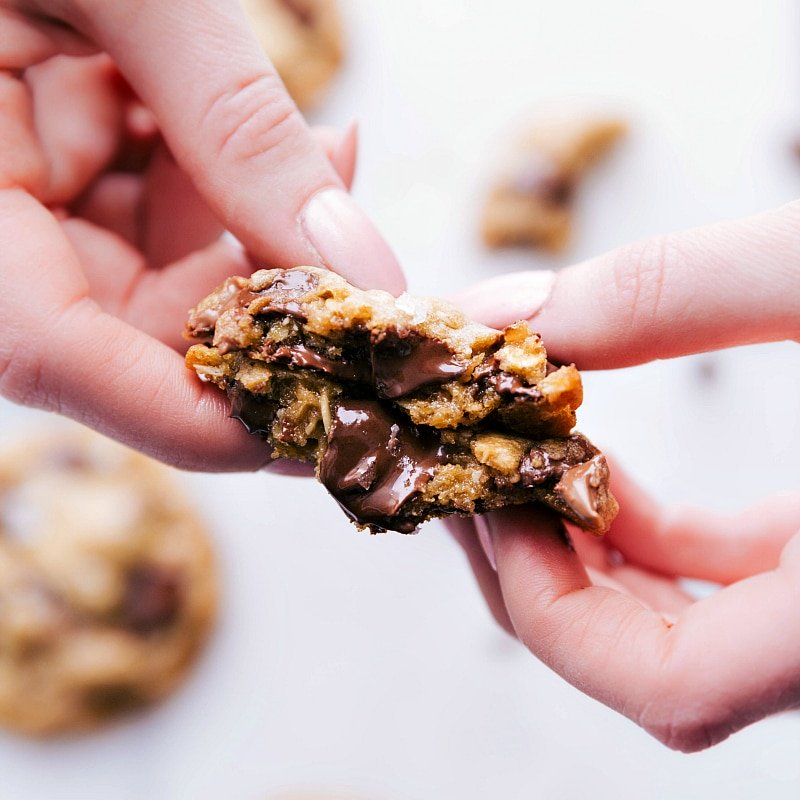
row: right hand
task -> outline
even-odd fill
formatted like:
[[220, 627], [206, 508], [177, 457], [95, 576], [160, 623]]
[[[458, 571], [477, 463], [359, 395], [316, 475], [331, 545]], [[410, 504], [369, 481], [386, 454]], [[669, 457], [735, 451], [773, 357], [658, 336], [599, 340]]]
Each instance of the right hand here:
[[[730, 517], [690, 508], [663, 508], [614, 466], [611, 485], [620, 502], [620, 514], [603, 540], [575, 530], [572, 547], [561, 520], [539, 508], [515, 508], [449, 524], [465, 551], [489, 605], [499, 623], [545, 663], [579, 689], [630, 718], [670, 747], [689, 752], [709, 747], [756, 720], [800, 704], [800, 492], [775, 497], [746, 512]], [[589, 369], [606, 369], [749, 343], [800, 338], [800, 202], [748, 220], [722, 224], [631, 245], [552, 275], [521, 273], [483, 282], [456, 299], [469, 315], [497, 327], [530, 317], [555, 359]], [[726, 588], [697, 602], [680, 587], [681, 576], [716, 582]], [[796, 459], [785, 465], [800, 477]], [[749, 391], [760, 391], [757, 374]], [[787, 401], [800, 408], [797, 394]], [[780, 466], [753, 464], [753, 469]]]

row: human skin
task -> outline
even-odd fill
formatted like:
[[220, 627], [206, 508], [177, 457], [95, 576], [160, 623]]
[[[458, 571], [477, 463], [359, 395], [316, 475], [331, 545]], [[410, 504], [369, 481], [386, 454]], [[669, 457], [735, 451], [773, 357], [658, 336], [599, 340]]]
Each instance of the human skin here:
[[[404, 281], [398, 263], [379, 233], [347, 193], [355, 165], [355, 132], [310, 131], [249, 29], [235, 0], [175, 0], [156, 2], [89, 0], [0, 1], [0, 6], [0, 319], [0, 392], [12, 401], [68, 415], [150, 455], [183, 468], [221, 471], [258, 468], [270, 459], [264, 447], [230, 418], [220, 394], [198, 383], [182, 364], [180, 334], [187, 310], [230, 274], [250, 274], [252, 263], [280, 267], [308, 264], [333, 269], [358, 285], [402, 292]], [[249, 254], [219, 234], [230, 230]]]
[[[569, 534], [559, 518], [538, 509], [513, 509], [451, 523], [451, 530], [464, 549], [491, 610], [500, 625], [523, 642], [533, 654], [581, 690], [630, 718], [669, 747], [688, 752], [706, 749], [765, 716], [800, 705], [800, 492], [777, 496], [733, 517], [692, 508], [667, 508], [654, 501], [614, 463], [611, 484], [621, 511], [607, 536], [598, 541], [577, 530]], [[607, 369], [750, 343], [800, 339], [800, 202], [761, 215], [639, 242], [557, 273], [517, 273], [478, 284], [455, 298], [466, 314], [500, 328], [520, 317], [531, 319], [554, 359], [586, 369]], [[677, 583], [681, 576], [716, 582], [725, 588], [696, 602]]]

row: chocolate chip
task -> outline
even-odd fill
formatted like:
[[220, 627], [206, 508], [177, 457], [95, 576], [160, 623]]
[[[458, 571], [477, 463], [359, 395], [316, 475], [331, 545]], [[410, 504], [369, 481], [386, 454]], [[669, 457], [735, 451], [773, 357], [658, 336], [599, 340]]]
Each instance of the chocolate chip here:
[[134, 687], [127, 684], [115, 684], [111, 683], [89, 687], [84, 696], [85, 705], [92, 713], [100, 717], [113, 717], [143, 707], [146, 702], [139, 691]]
[[176, 573], [166, 568], [154, 565], [142, 565], [134, 568], [128, 575], [127, 587], [122, 609], [123, 624], [137, 633], [147, 634], [163, 628], [174, 622], [180, 607], [180, 582]]
[[279, 0], [284, 7], [297, 19], [299, 23], [305, 27], [311, 27], [313, 23], [313, 9], [308, 5], [298, 0]]

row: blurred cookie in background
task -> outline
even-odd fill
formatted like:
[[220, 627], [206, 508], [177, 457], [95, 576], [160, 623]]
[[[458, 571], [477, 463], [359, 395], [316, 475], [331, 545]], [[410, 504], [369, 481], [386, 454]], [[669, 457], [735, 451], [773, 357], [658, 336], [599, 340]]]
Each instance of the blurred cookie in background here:
[[215, 614], [217, 591], [212, 551], [202, 523], [166, 467], [95, 434], [58, 428], [45, 438], [4, 448], [0, 455], [0, 725], [35, 736], [91, 728], [160, 699], [179, 684], [208, 636]]
[[338, 70], [343, 57], [343, 29], [337, 0], [242, 0], [242, 5], [258, 39], [283, 80], [290, 94], [301, 109], [308, 109], [318, 101], [322, 93]]
[[483, 212], [482, 233], [485, 244], [492, 248], [519, 246], [537, 247], [554, 252], [561, 251], [568, 243], [572, 226], [574, 195], [586, 170], [608, 152], [627, 130], [625, 123], [615, 118], [573, 113], [541, 116], [510, 148], [508, 160], [488, 198]]

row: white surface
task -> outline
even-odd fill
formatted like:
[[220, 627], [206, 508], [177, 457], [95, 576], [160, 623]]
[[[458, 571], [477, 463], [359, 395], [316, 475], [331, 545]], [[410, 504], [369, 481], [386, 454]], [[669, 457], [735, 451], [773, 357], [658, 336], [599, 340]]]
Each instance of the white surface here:
[[[273, 476], [185, 476], [186, 482], [214, 523], [226, 582], [224, 615], [208, 655], [183, 691], [156, 711], [98, 736], [45, 744], [0, 736], [0, 800], [90, 800], [262, 798], [274, 790], [295, 786], [347, 789], [380, 800], [458, 800], [544, 798], [797, 798], [800, 794], [800, 715], [785, 715], [756, 725], [709, 752], [686, 757], [668, 751], [623, 719], [565, 685], [493, 627], [457, 547], [435, 523], [417, 537], [356, 535], [319, 487]], [[477, 244], [476, 218], [497, 142], [538, 102], [568, 94], [628, 110], [633, 135], [583, 188], [575, 246], [559, 263], [582, 258], [643, 235], [745, 214], [793, 199], [800, 188], [800, 169], [787, 147], [800, 128], [797, 13], [791, 1], [642, 3], [635, 0], [582, 1], [348, 0], [351, 57], [345, 73], [315, 121], [345, 125], [353, 116], [361, 121], [362, 151], [356, 193], [397, 248], [416, 292], [442, 293], [501, 270], [552, 263], [531, 254], [488, 255]], [[697, 358], [588, 377], [581, 427], [607, 446], [659, 496], [732, 509], [798, 481], [800, 354], [797, 346], [775, 345], [714, 355], [718, 380], [699, 382]], [[29, 415], [4, 403], [0, 408], [5, 432]]]

